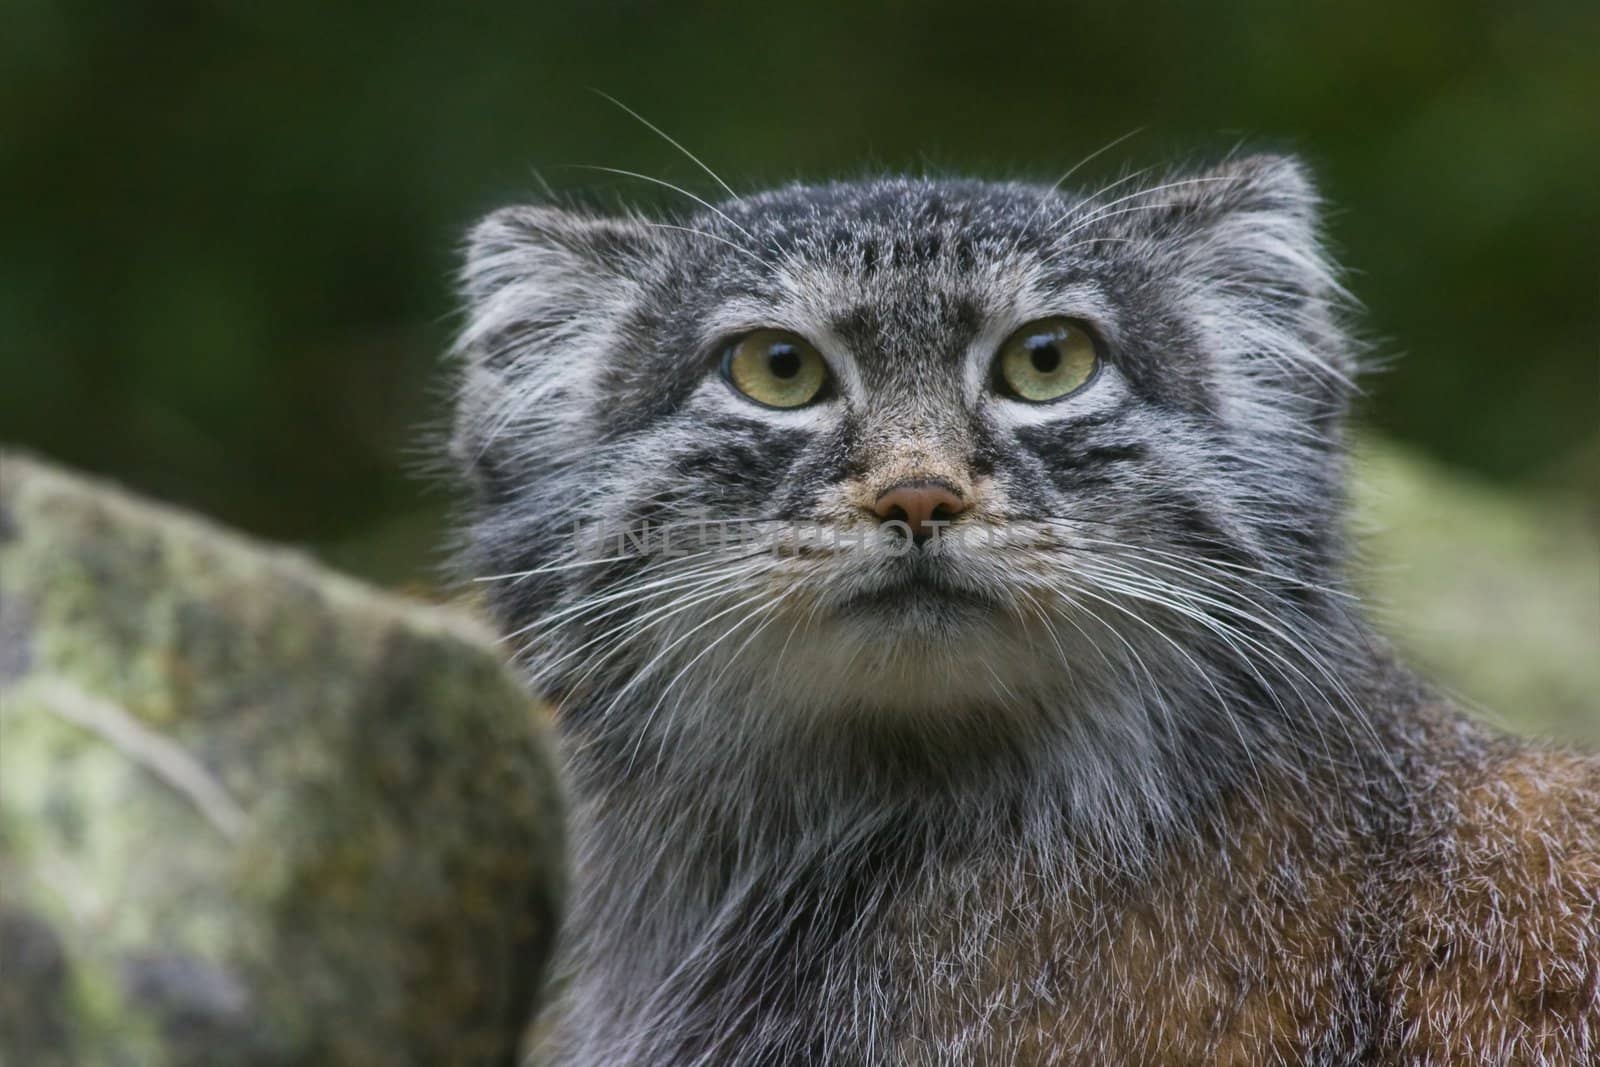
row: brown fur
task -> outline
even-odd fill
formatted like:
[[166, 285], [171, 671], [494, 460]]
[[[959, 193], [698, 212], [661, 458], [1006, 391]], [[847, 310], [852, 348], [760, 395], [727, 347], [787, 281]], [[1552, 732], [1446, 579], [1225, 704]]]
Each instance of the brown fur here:
[[[954, 973], [934, 991], [926, 1032], [909, 1036], [900, 1053], [906, 1063], [939, 1062], [938, 1049], [971, 1048], [973, 1032], [985, 1032], [979, 1063], [1117, 1065], [1362, 1063], [1366, 1064], [1600, 1064], [1600, 760], [1516, 747], [1438, 709], [1427, 709], [1422, 729], [1394, 747], [1399, 794], [1341, 796], [1327, 779], [1312, 788], [1275, 782], [1273, 807], [1228, 810], [1206, 836], [1173, 854], [1153, 877], [1133, 885], [1104, 881], [1083, 900], [1011, 899], [975, 973]], [[974, 913], [994, 909], [994, 884], [973, 884], [965, 897], [937, 899], [901, 919], [907, 941], [956, 940], [968, 934]]]

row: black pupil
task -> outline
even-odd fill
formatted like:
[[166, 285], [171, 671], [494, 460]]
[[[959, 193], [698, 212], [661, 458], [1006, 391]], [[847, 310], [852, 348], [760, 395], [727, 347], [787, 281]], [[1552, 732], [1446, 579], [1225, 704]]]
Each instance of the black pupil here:
[[1028, 339], [1025, 343], [1028, 350], [1033, 368], [1041, 374], [1049, 374], [1055, 371], [1061, 364], [1060, 352], [1055, 337], [1048, 335], [1039, 335]]
[[768, 352], [769, 368], [774, 376], [781, 379], [790, 379], [796, 376], [801, 368], [801, 355], [795, 346], [783, 343], [772, 345]]

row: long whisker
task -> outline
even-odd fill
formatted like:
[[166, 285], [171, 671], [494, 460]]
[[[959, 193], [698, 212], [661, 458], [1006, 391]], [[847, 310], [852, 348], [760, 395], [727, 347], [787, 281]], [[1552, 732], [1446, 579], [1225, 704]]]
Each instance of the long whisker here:
[[[637, 638], [649, 631], [665, 625], [682, 616], [700, 605], [726, 596], [737, 583], [729, 582], [685, 600], [672, 603], [652, 613], [654, 618], [644, 625], [644, 620], [615, 631], [610, 631], [563, 656], [561, 660], [567, 660], [594, 644], [604, 643], [604, 647], [592, 657], [587, 668], [567, 689], [567, 701], [583, 691], [585, 683], [601, 669], [610, 663], [612, 653], [624, 642]], [[647, 667], [711, 621], [727, 613], [726, 610], [716, 614], [661, 650]], [[634, 673], [624, 690], [630, 689], [633, 682], [643, 678], [645, 669]], [[608, 717], [620, 701], [620, 692], [617, 700], [612, 701], [605, 713]], [[750, 603], [754, 598], [750, 598], [739, 603]]]
[[475, 583], [509, 581], [519, 583], [531, 577], [576, 569], [600, 566], [618, 562], [623, 562], [640, 557], [633, 555], [620, 555], [595, 559], [580, 560], [548, 565], [521, 571], [509, 572], [502, 574], [479, 576], [472, 579]]
[[[664, 604], [632, 616], [626, 625], [617, 629], [609, 629], [568, 651], [558, 659], [543, 664], [545, 669], [552, 670], [597, 644], [613, 644], [651, 628], [651, 621], [720, 596], [743, 575], [731, 576], [720, 572], [692, 580], [674, 583], [662, 592], [674, 598]], [[589, 605], [588, 609], [564, 621], [562, 627], [579, 622], [592, 624], [638, 608], [641, 598], [634, 596], [603, 598], [602, 603]], [[623, 602], [600, 612], [605, 600], [619, 600]], [[550, 627], [538, 637], [543, 640], [555, 631]], [[660, 597], [650, 597], [644, 601], [648, 603]]]
[[605, 720], [618, 707], [628, 694], [642, 682], [668, 654], [697, 633], [717, 620], [748, 605], [767, 598], [769, 594], [764, 591], [742, 599], [710, 615], [660, 649], [641, 667], [632, 673], [629, 679], [614, 696], [607, 709], [600, 717]]
[[[1347, 731], [1346, 716], [1337, 714], [1341, 708], [1357, 719], [1375, 741], [1379, 740], [1373, 725], [1359, 702], [1324, 658], [1292, 634], [1259, 614], [1200, 594], [1189, 588], [1176, 586], [1124, 569], [1120, 581], [1114, 582], [1126, 594], [1162, 605], [1209, 629], [1239, 653], [1242, 663], [1254, 673], [1253, 659], [1235, 642], [1242, 642], [1267, 659], [1269, 665], [1296, 689], [1295, 677], [1313, 692], [1321, 694], [1323, 689], [1281, 651], [1194, 605], [1199, 604], [1217, 609], [1261, 628], [1276, 638], [1310, 669], [1320, 676], [1339, 703], [1324, 695], [1320, 697]], [[1256, 674], [1267, 695], [1277, 701], [1276, 691]], [[1321, 732], [1321, 721], [1313, 717], [1313, 725]], [[1390, 770], [1398, 776], [1398, 769], [1389, 761]]]
[[[708, 558], [707, 562], [655, 581], [633, 584], [579, 600], [549, 614], [538, 617], [527, 624], [504, 635], [501, 640], [513, 638], [535, 629], [548, 629], [567, 616], [584, 611], [593, 606], [624, 598], [637, 598], [654, 588], [693, 578], [698, 574], [720, 572], [729, 562], [716, 553], [709, 552], [704, 554]], [[651, 572], [665, 569], [669, 563], [683, 563], [682, 558], [669, 561], [664, 560], [643, 569], [634, 578], [642, 577]]]
[[[632, 581], [606, 587], [541, 616], [507, 634], [501, 641], [538, 630], [534, 638], [517, 653], [525, 654], [542, 640], [577, 622], [596, 622], [630, 608], [646, 605], [655, 598], [697, 588], [702, 579], [716, 579], [731, 573], [730, 568], [747, 563], [761, 553], [755, 552], [729, 557], [719, 552], [703, 552], [693, 557], [666, 558], [643, 568], [632, 576]], [[622, 606], [597, 614], [598, 609], [617, 603]], [[676, 570], [673, 565], [684, 565], [686, 558], [694, 563]], [[652, 574], [651, 581], [637, 581]]]
[[643, 224], [650, 228], [682, 232], [702, 237], [723, 244], [748, 258], [759, 265], [765, 266], [765, 262], [760, 256], [743, 246], [711, 233], [691, 227], [645, 221]]
[[1216, 699], [1218, 708], [1224, 713], [1235, 732], [1260, 784], [1259, 769], [1255, 769], [1252, 748], [1232, 711], [1231, 706], [1217, 688], [1209, 673], [1176, 641], [1161, 629], [1137, 613], [1111, 599], [1079, 586], [1076, 591], [1092, 598], [1121, 613], [1143, 626], [1175, 650], [1192, 668]]
[[[536, 628], [548, 634], [576, 622], [592, 623], [649, 602], [661, 595], [678, 595], [727, 578], [743, 579], [751, 572], [749, 567], [731, 570], [734, 565], [752, 560], [756, 554], [729, 559], [709, 552], [713, 559], [707, 563], [643, 583], [633, 582], [580, 600], [539, 619], [508, 636], [514, 636]], [[595, 615], [596, 609], [619, 602], [621, 606]]]
[[[768, 599], [738, 619], [684, 665], [666, 684], [652, 709], [647, 715], [635, 748], [635, 756], [657, 712], [672, 693], [677, 685], [692, 669], [697, 663], [747, 622], [764, 614], [768, 616], [734, 651], [723, 668], [711, 681], [710, 687], [715, 688], [716, 683], [742, 652], [765, 628], [770, 622], [782, 597]], [[665, 752], [665, 737], [658, 753], [658, 765]]]
[[[1078, 221], [1073, 228], [1060, 238], [1064, 240], [1083, 226], [1104, 216], [1105, 212], [1121, 204], [1159, 193], [1203, 184], [1230, 183], [1238, 181], [1238, 177], [1225, 175], [1197, 177], [1164, 183], [1140, 189], [1098, 206], [1089, 217]], [[1051, 228], [1065, 221], [1072, 214], [1071, 210], [1052, 221]]]
[[[1100, 156], [1144, 131], [1145, 127], [1139, 126], [1122, 134], [1086, 155], [1057, 178], [1041, 195], [1030, 217], [1030, 222], [1048, 201], [1049, 197], [1061, 188], [1077, 172]], [[1144, 169], [1122, 180], [1130, 180], [1138, 174], [1146, 173]]]
[[676, 192], [695, 202], [720, 218], [753, 242], [757, 240], [754, 235], [719, 208], [695, 194], [671, 182], [640, 173], [619, 168], [585, 164], [570, 164], [571, 167], [614, 174], [648, 182]]
[[[1293, 587], [1307, 590], [1350, 601], [1357, 601], [1357, 597], [1349, 591], [1313, 582], [1289, 573], [1250, 566], [1230, 560], [1206, 558], [1202, 561], [1206, 566], [1257, 575]], [[1101, 525], [1109, 527], [1118, 525], [1110, 520], [1101, 520], [1083, 516], [1071, 516], [1026, 515], [1016, 517], [1020, 521], [1030, 521], [1066, 527], [1074, 530], [1075, 539], [1123, 551], [1130, 547], [1124, 542], [1090, 537], [1074, 529], [1080, 524]], [[1141, 550], [1192, 562], [1202, 562], [1201, 558], [1141, 546]]]
[[622, 110], [662, 138], [698, 166], [733, 198], [738, 199], [738, 194], [710, 167], [671, 136], [630, 107], [611, 95], [597, 88], [590, 88], [593, 92]]

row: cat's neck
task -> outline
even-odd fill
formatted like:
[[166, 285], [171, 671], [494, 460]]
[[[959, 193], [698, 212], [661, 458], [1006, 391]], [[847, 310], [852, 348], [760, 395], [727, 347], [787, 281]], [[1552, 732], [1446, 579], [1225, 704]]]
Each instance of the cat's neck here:
[[[1102, 896], [1109, 881], [1135, 893], [1172, 851], [1225, 829], [1228, 810], [1267, 810], [1294, 789], [1308, 811], [1312, 794], [1339, 803], [1349, 772], [1370, 756], [1367, 732], [1328, 720], [1328, 708], [1284, 707], [1219, 722], [1216, 707], [1149, 707], [1131, 692], [1123, 706], [1059, 709], [1052, 726], [1020, 736], [988, 728], [981, 714], [936, 734], [923, 723], [875, 724], [844, 714], [834, 730], [763, 735], [768, 743], [737, 748], [683, 745], [643, 757], [637, 747], [572, 730], [567, 737], [578, 856], [578, 902], [570, 930], [571, 996], [583, 1004], [573, 1015], [598, 1030], [574, 1039], [605, 1048], [606, 1034], [657, 1032], [709, 1017], [731, 1033], [741, 1019], [783, 1009], [749, 1003], [747, 991], [811, 983], [867, 965], [876, 934], [918, 908], [935, 910], [954, 873], [999, 889], [1000, 897], [1055, 906]], [[705, 722], [731, 722], [756, 710], [781, 721], [784, 708], [705, 707]], [[1163, 713], [1180, 714], [1172, 734], [1134, 729]], [[1284, 719], [1322, 714], [1314, 728], [1288, 729]]]
[[[711, 741], [641, 756], [637, 746], [579, 734], [569, 737], [569, 774], [577, 811], [581, 875], [591, 888], [590, 906], [608, 914], [599, 924], [634, 936], [664, 912], [682, 920], [670, 937], [687, 936], [683, 926], [706, 922], [753, 886], [787, 883], [806, 862], [841, 871], [858, 865], [863, 876], [894, 878], [988, 853], [1010, 859], [1035, 853], [1059, 880], [1071, 880], [1077, 869], [1136, 871], [1164, 841], [1184, 834], [1246, 776], [1250, 756], [1231, 744], [1197, 760], [1204, 738], [1137, 729], [1152, 713], [1130, 696], [1126, 706], [1077, 709], [1022, 735], [1000, 730], [980, 711], [931, 731], [927, 722], [864, 723], [858, 715], [843, 715], [831, 730], [775, 732], [735, 750]], [[708, 708], [704, 721], [734, 721], [753, 709]], [[758, 713], [779, 719], [785, 709], [763, 705]]]
[[[1102, 689], [1088, 706], [1073, 706], [1066, 691], [1027, 728], [1018, 728], [1017, 708], [975, 708], [958, 715], [874, 715], [871, 708], [843, 708], [830, 720], [731, 691], [706, 695], [702, 708], [679, 709], [673, 720], [687, 725], [667, 743], [645, 745], [627, 735], [585, 730], [583, 708], [575, 709], [566, 739], [587, 874], [619, 886], [617, 904], [627, 911], [650, 907], [649, 894], [681, 894], [689, 915], [696, 900], [713, 907], [741, 885], [806, 853], [824, 857], [849, 853], [881, 826], [911, 866], [970, 851], [1038, 852], [1099, 869], [1137, 867], [1165, 840], [1185, 834], [1226, 796], [1255, 793], [1317, 776], [1316, 767], [1362, 761], [1374, 738], [1360, 694], [1366, 677], [1382, 670], [1377, 660], [1347, 664], [1332, 686], [1262, 694], [1252, 706], [1220, 701], [1213, 678], [1160, 694]], [[651, 694], [639, 693], [640, 716], [617, 715], [634, 722], [651, 708]], [[599, 694], [594, 704], [615, 709], [612, 694]]]

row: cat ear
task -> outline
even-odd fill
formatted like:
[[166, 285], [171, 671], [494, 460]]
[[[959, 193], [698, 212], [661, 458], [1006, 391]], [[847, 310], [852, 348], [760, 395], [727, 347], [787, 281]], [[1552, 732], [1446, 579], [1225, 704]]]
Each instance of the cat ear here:
[[596, 358], [618, 343], [617, 334], [641, 299], [640, 282], [659, 261], [659, 233], [642, 221], [588, 216], [552, 207], [510, 207], [493, 213], [472, 230], [466, 245], [459, 285], [466, 304], [466, 324], [456, 344], [455, 413], [451, 452], [479, 493], [498, 498], [531, 478], [531, 467], [563, 453], [584, 423], [584, 401], [604, 361]]
[[1321, 201], [1307, 166], [1295, 156], [1280, 154], [1252, 154], [1232, 157], [1195, 175], [1185, 184], [1173, 184], [1174, 194], [1166, 199], [1176, 203], [1187, 203], [1198, 209], [1210, 209], [1220, 212], [1234, 210], [1279, 212], [1314, 224]]
[[504, 364], [537, 347], [542, 335], [569, 336], [578, 322], [603, 323], [638, 291], [635, 279], [647, 271], [660, 245], [659, 234], [641, 220], [597, 217], [548, 206], [515, 206], [496, 211], [474, 227], [467, 241], [459, 285], [467, 306], [468, 322], [458, 345], [471, 363]]
[[1176, 258], [1172, 278], [1203, 318], [1229, 334], [1216, 342], [1243, 351], [1271, 352], [1347, 386], [1354, 369], [1353, 347], [1340, 328], [1337, 307], [1350, 299], [1339, 284], [1321, 239], [1321, 200], [1306, 166], [1293, 156], [1255, 155], [1233, 159], [1175, 184], [1158, 196], [1177, 213], [1179, 240], [1166, 243]]
[[1319, 235], [1321, 201], [1306, 166], [1293, 156], [1255, 155], [1233, 159], [1174, 185], [1161, 197], [1179, 210], [1191, 240], [1179, 243], [1192, 265], [1211, 275], [1292, 286], [1307, 294], [1321, 294], [1335, 288]]

